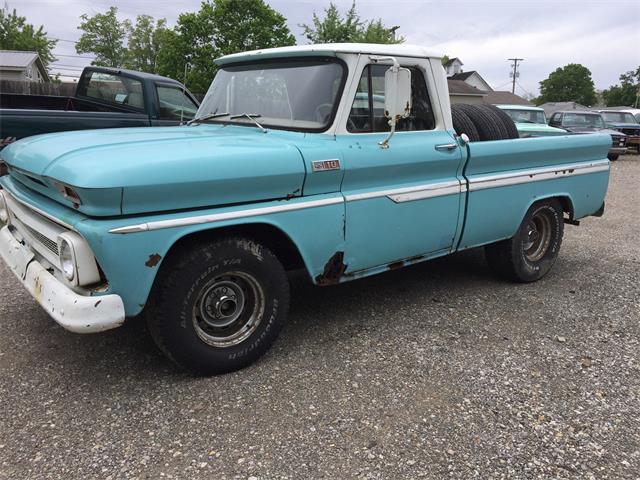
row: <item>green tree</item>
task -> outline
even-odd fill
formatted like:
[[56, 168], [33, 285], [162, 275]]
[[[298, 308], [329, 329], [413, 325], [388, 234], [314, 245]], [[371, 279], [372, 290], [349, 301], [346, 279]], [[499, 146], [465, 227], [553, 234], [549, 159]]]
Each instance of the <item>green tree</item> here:
[[582, 65], [578, 64], [569, 64], [564, 67], [558, 68], [550, 74], [548, 78], [540, 82], [540, 96], [536, 99], [536, 103], [572, 101], [587, 106], [594, 105], [597, 101], [595, 89], [590, 70]]
[[620, 81], [619, 85], [612, 86], [602, 92], [603, 99], [606, 106], [635, 106], [640, 105], [640, 66], [634, 71], [629, 71], [619, 76]]
[[84, 32], [76, 44], [76, 52], [80, 54], [85, 53], [93, 53], [97, 58], [92, 61], [92, 65], [115, 67], [123, 66], [127, 56], [127, 50], [125, 44], [126, 33], [131, 27], [128, 21], [119, 21], [117, 17], [117, 7], [112, 7], [104, 14], [98, 13], [91, 17], [86, 14], [81, 15], [82, 22], [78, 28]]
[[312, 25], [302, 24], [300, 26], [310, 43], [350, 43], [357, 42], [391, 44], [404, 42], [404, 37], [396, 37], [395, 32], [398, 27], [387, 27], [383, 24], [381, 19], [366, 21], [362, 21], [356, 9], [355, 1], [343, 17], [335, 4], [331, 1], [328, 7], [324, 9], [324, 19], [313, 12]]
[[51, 40], [47, 38], [47, 32], [44, 31], [43, 26], [36, 28], [32, 25], [27, 23], [25, 17], [18, 16], [16, 10], [9, 11], [7, 4], [0, 10], [0, 49], [6, 50], [29, 51], [34, 51], [38, 53], [40, 58], [45, 66], [55, 60], [55, 58], [52, 52], [58, 40]]
[[126, 55], [124, 66], [127, 68], [151, 73], [155, 72], [157, 68], [157, 59], [158, 53], [166, 37], [165, 35], [167, 30], [166, 19], [160, 19], [156, 22], [153, 17], [146, 15], [137, 16], [135, 26], [128, 22], [125, 25], [126, 33], [128, 37]]
[[249, 50], [291, 45], [295, 44], [295, 39], [287, 27], [285, 17], [270, 7], [262, 0], [210, 0], [202, 2], [199, 12], [180, 14], [175, 29], [162, 33], [162, 47], [158, 54], [158, 73], [184, 81], [191, 90], [201, 93], [206, 91], [216, 71], [216, 67], [213, 60], [219, 56]]

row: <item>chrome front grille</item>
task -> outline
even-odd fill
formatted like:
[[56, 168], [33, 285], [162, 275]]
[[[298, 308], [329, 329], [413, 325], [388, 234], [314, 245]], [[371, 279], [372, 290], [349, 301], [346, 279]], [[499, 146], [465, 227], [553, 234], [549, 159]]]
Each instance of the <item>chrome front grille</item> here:
[[635, 136], [639, 136], [640, 134], [640, 129], [632, 128], [624, 128], [619, 130], [626, 135]]
[[37, 231], [28, 225], [24, 224], [23, 225], [34, 238], [34, 239], [40, 243], [54, 254], [54, 255], [59, 256], [59, 252], [57, 242], [47, 237], [41, 233]]
[[19, 201], [5, 190], [4, 192], [9, 214], [9, 222], [18, 232], [33, 251], [39, 254], [50, 263], [56, 267], [59, 263], [59, 252], [57, 242], [58, 236], [63, 233], [69, 231], [69, 228], [57, 223], [44, 214], [39, 213], [36, 209], [26, 204]]
[[626, 136], [618, 135], [612, 135], [612, 147], [625, 147], [626, 145]]

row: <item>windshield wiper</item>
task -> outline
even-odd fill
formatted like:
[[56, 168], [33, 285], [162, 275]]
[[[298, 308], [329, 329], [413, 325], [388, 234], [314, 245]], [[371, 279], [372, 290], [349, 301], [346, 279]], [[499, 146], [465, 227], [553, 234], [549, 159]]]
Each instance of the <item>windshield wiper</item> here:
[[196, 117], [186, 123], [186, 125], [190, 125], [194, 123], [201, 122], [210, 119], [224, 116], [231, 115], [227, 112], [223, 112], [225, 113], [212, 113], [204, 115], [200, 117]]
[[255, 118], [260, 118], [262, 114], [252, 113], [245, 113], [247, 112], [239, 114], [233, 115], [232, 114], [229, 118], [230, 120], [245, 117], [252, 121], [263, 133], [267, 133], [267, 129], [262, 126]]

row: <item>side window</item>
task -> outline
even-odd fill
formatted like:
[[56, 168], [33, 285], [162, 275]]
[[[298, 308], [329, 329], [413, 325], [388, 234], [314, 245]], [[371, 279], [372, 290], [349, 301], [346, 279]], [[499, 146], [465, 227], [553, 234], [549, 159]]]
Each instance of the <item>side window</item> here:
[[[385, 99], [384, 82], [384, 75], [389, 65], [368, 65], [363, 71], [354, 100], [347, 124], [347, 131], [355, 133], [388, 132], [390, 128], [387, 119], [384, 115], [384, 103]], [[412, 100], [412, 110], [410, 116], [400, 121], [396, 127], [396, 131], [432, 130], [435, 126], [435, 120], [430, 102], [425, 80], [421, 70], [411, 66]]]
[[196, 104], [179, 88], [168, 86], [158, 85], [157, 90], [159, 105], [159, 118], [169, 120], [188, 120], [194, 117], [198, 108]]
[[560, 125], [560, 116], [562, 116], [558, 113], [554, 113], [552, 117], [550, 122], [551, 124]]
[[128, 77], [99, 72], [92, 72], [79, 93], [84, 96], [103, 102], [132, 107], [139, 109], [144, 109], [144, 103], [142, 85], [140, 81], [132, 79]]

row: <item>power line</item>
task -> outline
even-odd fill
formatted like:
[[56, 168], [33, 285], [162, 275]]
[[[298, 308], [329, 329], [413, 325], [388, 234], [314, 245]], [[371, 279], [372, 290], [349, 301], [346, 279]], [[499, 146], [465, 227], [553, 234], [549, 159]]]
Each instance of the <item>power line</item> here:
[[534, 95], [523, 87], [518, 81], [517, 83], [518, 87], [527, 95], [533, 98], [536, 95]]
[[518, 67], [518, 62], [525, 60], [522, 58], [510, 58], [506, 59], [509, 61], [513, 61], [513, 62], [512, 66], [513, 70], [510, 74], [512, 78], [512, 93], [516, 94], [515, 93], [515, 90], [516, 80], [519, 76]]

